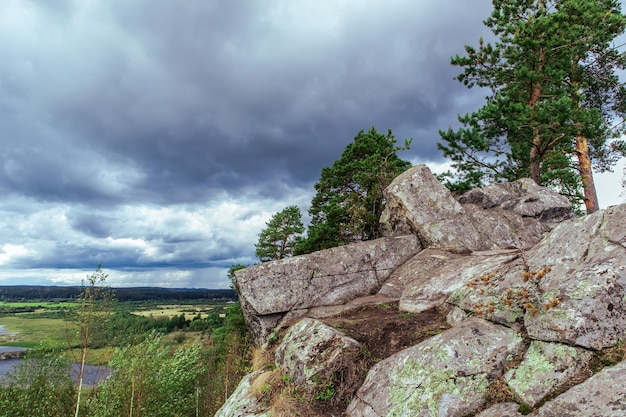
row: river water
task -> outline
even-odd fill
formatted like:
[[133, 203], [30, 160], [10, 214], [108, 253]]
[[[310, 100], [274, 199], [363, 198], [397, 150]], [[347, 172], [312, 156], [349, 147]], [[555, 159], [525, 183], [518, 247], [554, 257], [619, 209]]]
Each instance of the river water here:
[[[100, 381], [107, 378], [111, 373], [110, 368], [103, 366], [85, 365], [85, 370], [83, 383], [86, 385], [94, 385]], [[21, 363], [22, 359], [8, 359], [4, 360], [0, 360], [0, 382], [5, 378], [8, 372], [9, 372]], [[0, 353], [15, 352], [24, 351], [24, 348], [8, 346], [0, 346]], [[80, 369], [79, 364], [75, 363], [72, 366], [72, 378], [76, 381]], [[0, 334], [12, 334], [4, 328], [0, 324]]]
[[[108, 377], [111, 373], [110, 368], [103, 366], [85, 365], [85, 372], [83, 382], [84, 385], [94, 385]], [[22, 359], [8, 359], [6, 360], [0, 360], [0, 384], [4, 378], [5, 379], [7, 373], [14, 369], [21, 363]], [[80, 369], [79, 364], [75, 363], [72, 366], [72, 378], [76, 381]]]
[[[6, 360], [0, 360], [0, 381], [7, 373], [7, 372], [21, 362], [21, 359], [8, 359]], [[5, 353], [16, 352], [25, 350], [24, 348], [5, 346], [0, 346], [0, 353]], [[13, 334], [8, 331], [0, 324], [0, 335]]]
[[0, 360], [0, 381], [4, 378], [8, 371], [12, 369], [16, 366], [21, 362], [21, 359], [8, 359], [6, 360]]
[[0, 335], [7, 334], [15, 334], [13, 333], [8, 331], [3, 327], [5, 326], [0, 325]]

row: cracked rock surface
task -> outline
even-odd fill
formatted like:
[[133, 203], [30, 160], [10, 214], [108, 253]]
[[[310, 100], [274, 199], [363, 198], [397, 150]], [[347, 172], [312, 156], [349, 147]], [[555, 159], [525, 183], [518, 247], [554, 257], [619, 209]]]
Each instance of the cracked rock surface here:
[[[523, 339], [518, 333], [505, 327], [489, 323], [481, 319], [472, 318], [459, 325], [427, 340], [411, 348], [406, 349], [382, 361], [373, 367], [347, 410], [347, 415], [353, 417], [362, 416], [366, 417], [399, 416], [403, 415], [420, 416], [463, 416], [479, 409], [484, 403], [490, 380], [501, 375], [508, 358], [520, 352], [523, 347]], [[409, 414], [403, 414], [403, 410], [411, 410]]]
[[581, 384], [577, 385], [541, 407], [535, 415], [537, 417], [564, 417], [568, 416], [585, 417], [621, 417], [626, 415], [626, 362], [622, 362], [614, 366], [604, 369]]
[[529, 336], [539, 340], [560, 342], [597, 350], [612, 346], [624, 338], [626, 330], [626, 216], [626, 205], [611, 207], [588, 216], [575, 219], [562, 223], [528, 253], [528, 258], [531, 269], [538, 269], [547, 264], [552, 269], [541, 281], [542, 288], [548, 293], [557, 294], [561, 301], [559, 305], [535, 316], [527, 315], [525, 321]]

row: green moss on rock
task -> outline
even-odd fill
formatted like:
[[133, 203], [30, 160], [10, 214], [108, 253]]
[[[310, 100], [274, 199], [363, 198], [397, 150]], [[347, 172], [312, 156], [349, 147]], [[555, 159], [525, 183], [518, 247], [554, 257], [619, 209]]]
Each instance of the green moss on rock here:
[[452, 369], [443, 369], [426, 365], [416, 360], [408, 359], [404, 367], [391, 376], [392, 383], [390, 387], [390, 401], [392, 405], [387, 415], [391, 417], [396, 416], [419, 416], [423, 410], [428, 410], [431, 415], [439, 415], [450, 407], [470, 411], [472, 404], [476, 403], [479, 396], [484, 396], [489, 387], [487, 376], [483, 374], [460, 376]]

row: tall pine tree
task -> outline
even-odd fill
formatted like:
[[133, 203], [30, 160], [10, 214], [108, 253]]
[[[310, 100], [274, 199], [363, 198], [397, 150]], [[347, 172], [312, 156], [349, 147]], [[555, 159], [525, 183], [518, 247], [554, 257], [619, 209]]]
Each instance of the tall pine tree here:
[[384, 206], [383, 191], [396, 176], [412, 166], [410, 162], [400, 159], [396, 152], [410, 148], [411, 140], [405, 140], [404, 146], [397, 146], [395, 137], [389, 129], [385, 135], [372, 127], [368, 132], [360, 131], [351, 143], [346, 146], [340, 158], [329, 167], [323, 167], [319, 181], [315, 185], [316, 193], [310, 206], [311, 223], [308, 229], [307, 237], [299, 240], [295, 249], [295, 254], [301, 254], [380, 237], [381, 233], [379, 222]]
[[494, 10], [485, 23], [499, 40], [491, 44], [480, 40], [478, 48], [466, 46], [466, 56], [455, 56], [451, 64], [463, 67], [464, 71], [456, 78], [468, 87], [479, 86], [491, 91], [484, 106], [472, 114], [459, 117], [463, 128], [440, 132], [443, 142], [439, 146], [445, 156], [451, 158], [458, 175], [455, 187], [465, 189], [491, 182], [512, 180], [529, 175], [536, 183], [549, 186], [571, 198], [574, 204], [584, 200], [588, 213], [598, 209], [591, 164], [601, 171], [611, 167], [624, 150], [624, 142], [615, 139], [623, 133], [623, 124], [615, 121], [624, 118], [625, 89], [619, 82], [615, 71], [624, 67], [624, 59], [611, 42], [624, 31], [626, 20], [616, 0], [493, 0]]

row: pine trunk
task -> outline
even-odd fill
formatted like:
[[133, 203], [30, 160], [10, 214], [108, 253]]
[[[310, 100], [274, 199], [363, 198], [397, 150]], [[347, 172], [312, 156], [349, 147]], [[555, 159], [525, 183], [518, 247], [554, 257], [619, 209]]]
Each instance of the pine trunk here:
[[599, 206], [593, 175], [589, 153], [587, 138], [579, 134], [576, 138], [576, 153], [578, 158], [584, 195], [584, 201], [587, 213], [590, 214], [599, 210]]
[[[576, 153], [578, 160], [584, 197], [584, 202], [586, 209], [588, 215], [599, 210], [599, 205], [593, 175], [587, 137], [582, 132], [582, 127], [579, 122], [575, 124], [577, 130], [576, 137]], [[571, 83], [574, 88], [575, 106], [576, 110], [581, 111], [580, 84], [577, 80]], [[577, 71], [579, 59], [575, 58], [572, 64], [572, 78]]]

